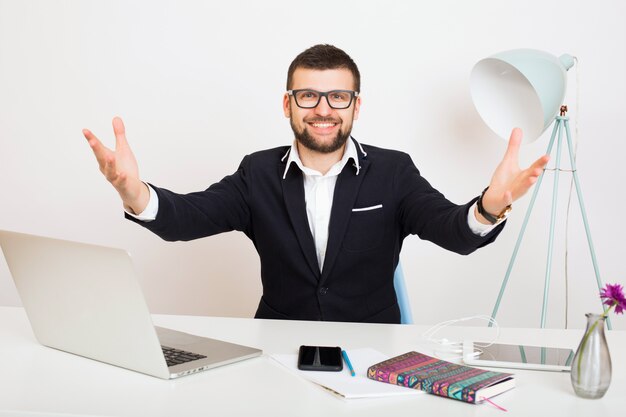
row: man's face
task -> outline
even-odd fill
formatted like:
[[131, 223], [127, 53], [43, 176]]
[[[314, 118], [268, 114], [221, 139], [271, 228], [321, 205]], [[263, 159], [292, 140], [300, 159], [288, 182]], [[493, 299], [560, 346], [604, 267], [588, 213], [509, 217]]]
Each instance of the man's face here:
[[[331, 153], [343, 147], [351, 132], [353, 121], [358, 118], [360, 103], [360, 97], [355, 97], [349, 107], [345, 109], [337, 109], [331, 108], [326, 97], [322, 97], [315, 108], [301, 108], [297, 106], [294, 97], [285, 94], [283, 101], [284, 115], [289, 118], [292, 129], [299, 144], [313, 151], [321, 153]], [[291, 90], [308, 89], [324, 92], [335, 90], [354, 90], [354, 81], [352, 73], [346, 69], [319, 70], [299, 68], [294, 71]]]

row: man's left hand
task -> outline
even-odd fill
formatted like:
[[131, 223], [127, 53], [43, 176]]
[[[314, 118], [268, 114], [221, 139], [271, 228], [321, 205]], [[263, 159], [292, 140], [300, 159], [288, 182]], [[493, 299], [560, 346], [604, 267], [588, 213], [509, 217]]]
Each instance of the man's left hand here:
[[[531, 166], [526, 169], [522, 170], [519, 165], [519, 150], [523, 134], [521, 129], [515, 128], [512, 132], [509, 141], [508, 147], [502, 160], [496, 169], [493, 175], [488, 189], [485, 193], [482, 200], [483, 207], [486, 212], [495, 216], [503, 212], [506, 207], [511, 204], [525, 194], [539, 178], [550, 158], [549, 155], [544, 155], [535, 161]], [[476, 212], [477, 218], [481, 223], [490, 224], [485, 218]]]

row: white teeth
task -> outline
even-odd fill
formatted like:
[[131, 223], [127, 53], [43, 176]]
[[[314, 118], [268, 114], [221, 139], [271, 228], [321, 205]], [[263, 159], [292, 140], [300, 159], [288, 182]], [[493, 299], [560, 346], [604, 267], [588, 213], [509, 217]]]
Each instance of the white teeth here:
[[326, 128], [330, 127], [335, 126], [335, 123], [313, 123], [313, 126], [319, 128]]

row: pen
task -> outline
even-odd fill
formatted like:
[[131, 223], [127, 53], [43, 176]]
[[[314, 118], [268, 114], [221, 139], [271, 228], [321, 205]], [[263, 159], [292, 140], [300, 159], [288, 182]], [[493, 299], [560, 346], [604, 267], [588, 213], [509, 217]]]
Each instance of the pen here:
[[353, 367], [345, 350], [342, 350], [341, 352], [344, 360], [346, 363], [350, 371], [352, 377], [356, 376], [355, 375], [355, 372]]

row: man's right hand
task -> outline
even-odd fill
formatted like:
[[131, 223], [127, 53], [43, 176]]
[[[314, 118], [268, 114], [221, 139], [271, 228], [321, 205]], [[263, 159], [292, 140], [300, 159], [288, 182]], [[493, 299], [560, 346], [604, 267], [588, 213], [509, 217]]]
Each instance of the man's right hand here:
[[83, 133], [94, 153], [99, 165], [100, 170], [109, 182], [112, 184], [119, 194], [123, 202], [125, 209], [134, 214], [139, 214], [144, 211], [149, 201], [150, 195], [147, 185], [139, 179], [138, 165], [125, 136], [125, 128], [123, 122], [120, 117], [115, 117], [112, 122], [114, 132], [116, 139], [115, 152], [104, 146], [101, 142], [92, 132], [87, 129], [83, 129]]

